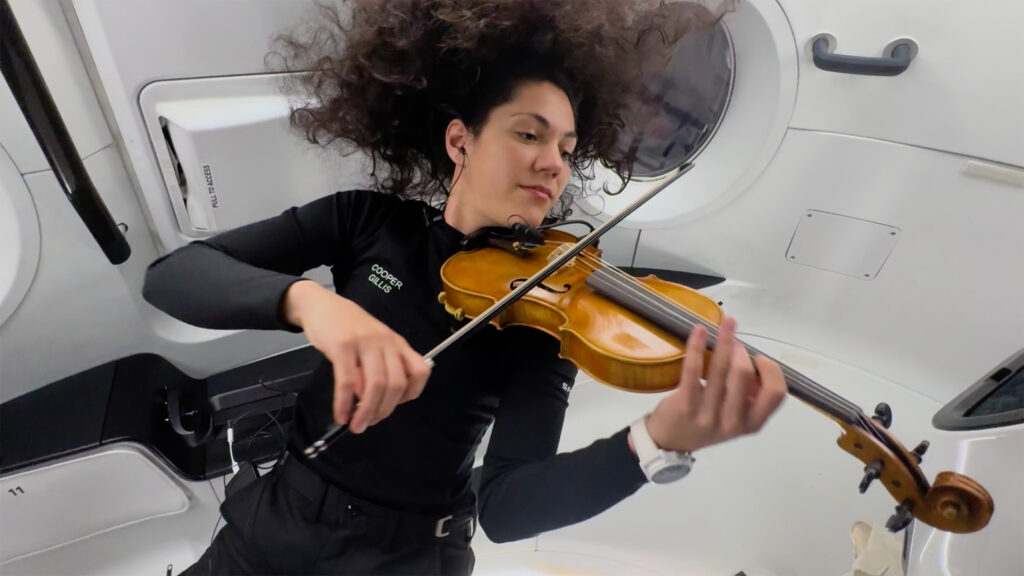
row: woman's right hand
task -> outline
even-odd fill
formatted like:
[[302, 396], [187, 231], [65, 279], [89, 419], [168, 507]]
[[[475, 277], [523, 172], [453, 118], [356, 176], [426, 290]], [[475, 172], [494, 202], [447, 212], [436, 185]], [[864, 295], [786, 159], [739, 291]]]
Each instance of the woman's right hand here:
[[358, 434], [390, 415], [398, 404], [417, 398], [422, 393], [431, 370], [424, 358], [409, 346], [405, 339], [351, 301], [311, 281], [299, 281], [289, 286], [283, 301], [283, 315], [289, 323], [301, 327], [310, 343], [332, 363], [334, 378], [333, 418], [340, 425], [348, 424], [350, 431]]

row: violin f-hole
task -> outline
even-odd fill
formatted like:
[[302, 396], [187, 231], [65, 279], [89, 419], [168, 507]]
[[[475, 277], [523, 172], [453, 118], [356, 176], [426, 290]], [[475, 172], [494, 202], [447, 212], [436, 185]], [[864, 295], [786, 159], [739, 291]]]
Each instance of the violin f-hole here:
[[[562, 294], [569, 292], [571, 289], [571, 285], [565, 283], [561, 289], [551, 287], [544, 283], [540, 283], [538, 287], [551, 293]], [[514, 280], [510, 284], [510, 290], [514, 290], [523, 282], [529, 279], [527, 278], [519, 278]]]

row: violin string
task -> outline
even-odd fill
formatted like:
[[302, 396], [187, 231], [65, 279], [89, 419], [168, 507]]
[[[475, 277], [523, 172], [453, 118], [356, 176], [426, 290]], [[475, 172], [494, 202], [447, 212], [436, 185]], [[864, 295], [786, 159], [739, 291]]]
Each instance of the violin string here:
[[[698, 324], [704, 325], [713, 339], [717, 342], [718, 332], [717, 328], [696, 315], [668, 300], [641, 283], [634, 277], [606, 262], [585, 254], [581, 254], [576, 257], [582, 266], [598, 274], [603, 268], [605, 277], [611, 283], [619, 286], [641, 300], [691, 329]], [[792, 369], [787, 370], [783, 367], [790, 379], [798, 383], [807, 392], [824, 405], [830, 405], [840, 410], [850, 412], [863, 425], [863, 414], [858, 407], [824, 387], [817, 384]], [[746, 344], [740, 342], [750, 352], [768, 356]]]
[[[693, 314], [645, 286], [634, 277], [612, 265], [603, 263], [607, 269], [606, 276], [611, 282], [618, 282], [620, 287], [632, 292], [633, 296], [661, 309], [665, 313], [693, 328], [697, 323], [703, 324], [712, 336], [717, 339], [718, 335], [717, 327], [708, 323], [698, 316]], [[860, 412], [857, 408], [829, 390], [814, 383], [798, 372], [784, 369], [789, 377], [823, 402], [827, 402], [840, 408]], [[584, 264], [594, 268], [593, 257], [586, 256], [583, 260]], [[750, 353], [765, 354], [748, 345], [741, 342]]]
[[[670, 301], [641, 283], [634, 277], [604, 262], [606, 268], [604, 276], [610, 282], [629, 292], [635, 297], [658, 309], [664, 314], [682, 323], [691, 329], [698, 324], [703, 324], [717, 342], [718, 332], [717, 327], [710, 324], [698, 316]], [[794, 371], [785, 369], [789, 378], [793, 380], [822, 403], [858, 413], [858, 409], [830, 391], [810, 381], [804, 376]], [[598, 271], [592, 257], [586, 256], [580, 260], [582, 264]], [[744, 343], [740, 342], [749, 352], [764, 355], [763, 353]]]
[[[691, 327], [699, 323], [704, 325], [717, 340], [718, 334], [717, 327], [708, 323], [703, 319], [653, 291], [635, 278], [614, 266], [586, 255], [581, 261], [586, 265], [596, 268], [594, 261], [605, 266], [605, 277], [612, 283], [618, 282], [620, 288], [630, 291], [634, 297], [638, 298]], [[826, 388], [815, 383], [803, 375], [783, 365], [783, 369], [789, 378], [801, 386], [804, 391], [814, 396], [818, 401], [848, 412], [852, 415], [862, 415], [858, 407]], [[750, 353], [768, 356], [753, 347], [741, 342]]]

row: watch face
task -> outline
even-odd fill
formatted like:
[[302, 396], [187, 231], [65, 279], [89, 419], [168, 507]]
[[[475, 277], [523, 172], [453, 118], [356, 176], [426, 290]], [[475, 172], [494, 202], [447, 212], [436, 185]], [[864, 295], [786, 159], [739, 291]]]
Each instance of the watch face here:
[[654, 473], [652, 477], [652, 482], [660, 484], [672, 482], [680, 479], [688, 474], [690, 470], [690, 466], [682, 464], [675, 464], [663, 468]]

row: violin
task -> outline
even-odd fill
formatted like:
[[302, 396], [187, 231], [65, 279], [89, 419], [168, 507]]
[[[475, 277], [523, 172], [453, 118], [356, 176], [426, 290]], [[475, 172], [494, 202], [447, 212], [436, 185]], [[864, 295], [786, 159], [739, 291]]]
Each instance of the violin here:
[[[687, 336], [693, 328], [702, 323], [708, 331], [708, 349], [713, 348], [723, 313], [715, 302], [695, 290], [651, 276], [636, 278], [603, 262], [597, 249], [589, 245], [490, 321], [496, 326], [527, 325], [560, 339], [560, 354], [603, 385], [634, 392], [663, 392], [675, 388], [680, 378]], [[991, 496], [976, 480], [954, 472], [942, 472], [929, 484], [919, 467], [928, 445], [926, 440], [910, 451], [887, 431], [892, 419], [890, 407], [880, 403], [873, 417], [867, 417], [857, 406], [779, 361], [790, 393], [835, 421], [842, 430], [838, 445], [866, 465], [859, 491], [863, 494], [872, 482], [880, 480], [899, 505], [886, 525], [893, 532], [904, 529], [914, 517], [938, 529], [962, 534], [979, 530], [987, 524], [995, 508]], [[489, 246], [453, 255], [440, 269], [444, 290], [438, 299], [457, 320], [479, 316], [578, 240], [573, 235], [551, 229], [544, 232], [545, 243], [527, 250], [509, 251]], [[737, 340], [752, 355], [767, 355]]]

